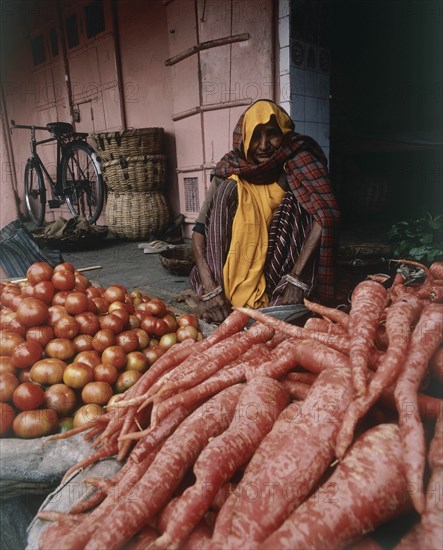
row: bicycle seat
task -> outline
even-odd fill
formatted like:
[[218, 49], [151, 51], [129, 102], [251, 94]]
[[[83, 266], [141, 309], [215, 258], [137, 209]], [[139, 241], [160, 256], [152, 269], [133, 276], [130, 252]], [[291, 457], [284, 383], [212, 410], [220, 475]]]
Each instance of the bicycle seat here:
[[73, 133], [74, 130], [72, 125], [70, 123], [62, 122], [53, 122], [47, 124], [46, 127], [55, 137], [58, 137]]

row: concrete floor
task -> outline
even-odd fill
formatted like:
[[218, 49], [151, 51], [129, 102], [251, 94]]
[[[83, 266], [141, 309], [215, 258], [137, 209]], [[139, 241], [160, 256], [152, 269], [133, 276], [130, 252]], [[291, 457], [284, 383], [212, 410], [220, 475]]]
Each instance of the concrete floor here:
[[160, 297], [173, 307], [185, 311], [190, 311], [190, 307], [183, 301], [177, 301], [182, 293], [190, 289], [188, 276], [176, 275], [165, 269], [161, 263], [159, 254], [145, 254], [142, 249], [138, 248], [138, 242], [121, 240], [110, 236], [93, 247], [78, 249], [62, 250], [62, 255], [65, 261], [71, 262], [77, 269], [91, 266], [100, 265], [101, 269], [88, 271], [84, 273], [93, 283], [106, 287], [112, 284], [122, 284], [130, 291], [138, 289], [153, 297]]

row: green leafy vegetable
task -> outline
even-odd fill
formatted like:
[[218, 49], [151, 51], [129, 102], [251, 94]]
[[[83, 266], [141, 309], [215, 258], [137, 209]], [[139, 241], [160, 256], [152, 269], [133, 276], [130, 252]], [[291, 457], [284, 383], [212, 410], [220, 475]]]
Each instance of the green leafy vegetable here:
[[434, 217], [427, 213], [424, 216], [418, 219], [406, 221], [401, 221], [392, 225], [387, 234], [395, 257], [414, 260], [429, 263], [443, 259], [443, 215]]

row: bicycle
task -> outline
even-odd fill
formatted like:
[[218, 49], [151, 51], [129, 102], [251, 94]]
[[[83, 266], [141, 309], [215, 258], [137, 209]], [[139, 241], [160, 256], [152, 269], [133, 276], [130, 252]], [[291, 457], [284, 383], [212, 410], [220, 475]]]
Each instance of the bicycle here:
[[[71, 123], [59, 122], [48, 123], [45, 127], [33, 125], [18, 125], [11, 119], [11, 129], [31, 129], [30, 145], [31, 149], [31, 156], [27, 159], [24, 176], [25, 203], [31, 222], [37, 227], [42, 226], [45, 216], [47, 202], [49, 208], [57, 208], [65, 203], [73, 216], [83, 215], [90, 224], [94, 223], [99, 217], [103, 208], [105, 188], [101, 171], [100, 160], [93, 148], [86, 141], [88, 134], [75, 132]], [[57, 141], [56, 170], [56, 176], [54, 181], [37, 152], [37, 146]], [[53, 137], [37, 141], [36, 134], [37, 130], [49, 131]], [[46, 201], [47, 193], [46, 182], [49, 186], [52, 198]]]

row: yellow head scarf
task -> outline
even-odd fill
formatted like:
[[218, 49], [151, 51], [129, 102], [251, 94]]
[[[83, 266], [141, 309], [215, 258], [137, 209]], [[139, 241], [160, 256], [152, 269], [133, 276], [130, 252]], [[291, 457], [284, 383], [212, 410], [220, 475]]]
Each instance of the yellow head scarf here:
[[248, 152], [251, 139], [256, 126], [260, 124], [267, 124], [270, 120], [272, 115], [274, 115], [281, 130], [284, 136], [285, 135], [293, 130], [294, 126], [292, 121], [288, 115], [274, 103], [266, 101], [257, 101], [246, 111], [243, 122], [242, 134], [243, 144], [243, 149], [246, 159]]
[[[233, 222], [231, 244], [223, 270], [224, 288], [225, 294], [233, 306], [248, 306], [254, 309], [267, 306], [269, 302], [266, 292], [266, 282], [264, 274], [264, 268], [268, 243], [268, 234], [271, 221], [275, 210], [283, 198], [285, 191], [275, 182], [265, 185], [256, 185], [247, 181], [236, 175], [229, 176], [237, 182], [238, 198], [238, 206]], [[274, 115], [281, 130], [284, 135], [293, 130], [293, 123], [288, 115], [273, 103], [265, 101], [258, 101], [247, 110], [244, 117], [242, 132], [243, 148], [246, 157], [254, 130], [258, 124], [267, 124]]]

